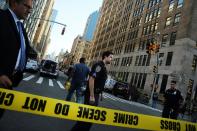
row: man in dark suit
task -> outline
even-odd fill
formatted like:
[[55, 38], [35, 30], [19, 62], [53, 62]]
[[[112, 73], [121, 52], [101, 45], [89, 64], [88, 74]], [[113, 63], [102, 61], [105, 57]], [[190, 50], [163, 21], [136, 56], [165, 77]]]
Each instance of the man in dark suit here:
[[[1, 10], [0, 13], [0, 64], [0, 88], [12, 89], [12, 87], [16, 87], [22, 79], [23, 77], [23, 71], [25, 67], [27, 59], [28, 55], [29, 57], [29, 52], [31, 52], [32, 48], [30, 47], [26, 32], [25, 32], [22, 21], [21, 23], [21, 20], [25, 20], [32, 9], [32, 0], [9, 0], [9, 7], [6, 11]], [[2, 117], [4, 110], [0, 108], [0, 118]]]

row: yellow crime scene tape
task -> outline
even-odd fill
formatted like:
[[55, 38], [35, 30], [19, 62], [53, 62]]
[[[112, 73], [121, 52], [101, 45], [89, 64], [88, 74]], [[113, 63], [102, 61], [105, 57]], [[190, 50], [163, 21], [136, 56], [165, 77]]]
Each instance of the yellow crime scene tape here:
[[197, 124], [189, 122], [176, 120], [167, 119], [159, 117], [144, 115], [135, 113], [116, 110], [86, 105], [69, 102], [62, 100], [55, 99], [41, 96], [24, 93], [17, 91], [9, 90], [0, 88], [0, 108], [17, 111], [29, 113], [46, 116], [54, 117], [63, 119], [67, 119], [71, 120], [89, 122], [99, 124], [109, 125], [122, 127], [140, 129], [160, 131], [164, 130], [183, 131], [197, 131]]

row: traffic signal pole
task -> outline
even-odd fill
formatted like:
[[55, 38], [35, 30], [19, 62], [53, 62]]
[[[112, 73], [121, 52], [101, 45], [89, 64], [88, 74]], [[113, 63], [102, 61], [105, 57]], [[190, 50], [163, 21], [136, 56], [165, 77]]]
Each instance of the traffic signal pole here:
[[153, 101], [153, 97], [154, 91], [156, 88], [158, 75], [158, 71], [159, 61], [159, 54], [157, 51], [156, 56], [156, 71], [154, 73], [154, 77], [152, 87], [151, 95], [149, 101], [149, 105], [152, 106]]
[[158, 73], [159, 59], [159, 51], [160, 47], [159, 40], [160, 32], [157, 32], [157, 37], [156, 42], [157, 43], [153, 42], [155, 45], [153, 52], [156, 54], [156, 69], [153, 69], [154, 75], [154, 77], [152, 87], [151, 95], [149, 101], [149, 105], [152, 106], [153, 101], [153, 97], [154, 91], [156, 88], [157, 83], [158, 85], [157, 81], [158, 77]]

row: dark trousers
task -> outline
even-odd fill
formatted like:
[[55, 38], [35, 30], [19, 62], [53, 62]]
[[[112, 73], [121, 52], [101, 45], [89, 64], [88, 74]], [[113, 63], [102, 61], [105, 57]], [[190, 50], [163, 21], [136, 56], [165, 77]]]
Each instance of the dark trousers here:
[[0, 120], [2, 118], [5, 111], [5, 109], [1, 109], [0, 107]]
[[[166, 118], [177, 119], [178, 115], [178, 108], [173, 108], [169, 106], [165, 105], [164, 106], [162, 114], [162, 117]], [[177, 107], [178, 107], [178, 106], [177, 105]]]
[[[0, 120], [2, 118], [5, 111], [5, 109], [0, 108]], [[0, 88], [1, 88], [12, 90], [12, 87], [7, 87], [5, 88], [4, 85], [0, 84]]]
[[[89, 131], [92, 125], [92, 123], [87, 122], [77, 121], [76, 123], [71, 130], [72, 131]], [[90, 105], [89, 101], [90, 93], [89, 92], [85, 94], [85, 99], [84, 104]], [[95, 94], [94, 97], [95, 95], [95, 104], [94, 102], [93, 106], [98, 106], [99, 102], [99, 97], [100, 99], [99, 94]]]

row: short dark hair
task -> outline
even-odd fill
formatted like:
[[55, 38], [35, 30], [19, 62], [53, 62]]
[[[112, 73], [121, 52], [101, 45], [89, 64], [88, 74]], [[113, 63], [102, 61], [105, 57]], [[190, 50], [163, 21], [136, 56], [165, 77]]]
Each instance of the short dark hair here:
[[83, 56], [82, 58], [80, 58], [79, 62], [81, 63], [85, 63], [85, 59], [86, 60]]
[[8, 6], [12, 6], [12, 2], [21, 3], [25, 1], [26, 0], [9, 0], [8, 4], [10, 5]]
[[110, 51], [107, 51], [103, 52], [102, 56], [102, 60], [106, 57], [110, 56], [108, 55], [112, 55], [114, 54]]
[[176, 82], [177, 81], [173, 80], [170, 82], [176, 84]]

